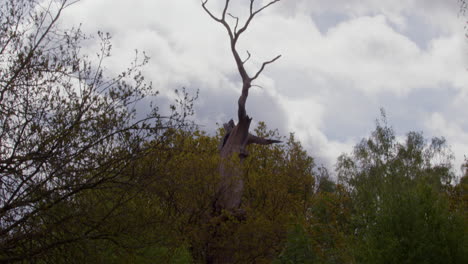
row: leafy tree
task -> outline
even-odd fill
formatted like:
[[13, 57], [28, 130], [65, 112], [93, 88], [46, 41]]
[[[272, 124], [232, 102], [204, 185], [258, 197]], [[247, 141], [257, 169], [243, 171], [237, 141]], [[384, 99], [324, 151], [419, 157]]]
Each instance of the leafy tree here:
[[[269, 263], [283, 250], [291, 224], [303, 221], [307, 212], [308, 205], [312, 196], [314, 184], [314, 170], [315, 164], [313, 158], [309, 156], [292, 133], [288, 138], [285, 138], [285, 144], [281, 145], [259, 146], [253, 145], [249, 150], [251, 154], [245, 161], [243, 168], [246, 172], [243, 178], [245, 183], [245, 190], [242, 209], [246, 211], [247, 219], [239, 224], [237, 231], [233, 236], [235, 242], [229, 246], [236, 252], [243, 252], [235, 258], [242, 263]], [[277, 131], [268, 131], [264, 124], [260, 123], [259, 127], [255, 130], [256, 136], [264, 138], [278, 137]]]
[[308, 212], [306, 224], [307, 230], [312, 242], [313, 247], [316, 258], [316, 263], [352, 263], [353, 257], [351, 251], [350, 242], [347, 238], [351, 232], [351, 227], [350, 223], [352, 212], [352, 202], [349, 194], [345, 188], [340, 184], [335, 184], [330, 180], [326, 186], [334, 186], [332, 191], [320, 190], [314, 194]]
[[353, 207], [352, 223], [354, 231], [355, 256], [358, 263], [461, 263], [466, 262], [466, 225], [458, 212], [450, 211], [448, 195], [454, 176], [451, 170], [451, 155], [443, 139], [435, 138], [428, 145], [421, 133], [409, 132], [404, 143], [397, 142], [393, 129], [386, 124], [385, 115], [383, 114], [382, 122], [377, 122], [377, 127], [370, 138], [362, 140], [355, 148], [352, 156], [343, 155], [339, 159], [337, 170], [341, 181], [348, 187], [351, 195]]
[[[152, 219], [158, 223], [159, 229], [148, 230], [148, 233], [155, 232], [163, 239], [155, 244], [160, 248], [164, 247], [175, 253], [181, 246], [190, 251], [195, 263], [206, 263], [214, 252], [232, 252], [233, 260], [240, 263], [269, 263], [282, 251], [290, 224], [304, 218], [313, 189], [313, 159], [308, 156], [292, 135], [285, 145], [269, 146], [253, 146], [248, 150], [254, 154], [245, 159], [241, 169], [246, 172], [242, 175], [245, 186], [241, 209], [245, 211], [245, 219], [240, 219], [227, 210], [217, 215], [214, 202], [216, 190], [220, 180], [218, 144], [220, 136], [209, 136], [199, 131], [185, 131], [179, 130], [169, 136], [165, 142], [161, 144], [136, 165], [136, 172], [142, 180], [144, 187], [140, 192], [151, 206], [150, 212], [160, 212]], [[264, 124], [260, 124], [256, 132], [256, 136], [263, 137], [278, 136], [276, 131], [268, 131]], [[164, 262], [160, 255], [157, 260]]]
[[138, 162], [134, 172], [139, 175], [140, 179], [139, 183], [142, 188], [139, 192], [144, 198], [141, 204], [148, 204], [142, 210], [158, 213], [152, 215], [152, 220], [157, 224], [158, 228], [148, 229], [148, 233], [160, 238], [156, 243], [157, 247], [167, 249], [167, 255], [153, 256], [153, 261], [163, 263], [170, 262], [166, 259], [173, 257], [177, 250], [189, 250], [195, 260], [206, 258], [206, 249], [208, 241], [208, 235], [212, 224], [210, 217], [213, 210], [213, 200], [216, 184], [219, 178], [218, 166], [219, 158], [217, 147], [219, 138], [211, 137], [200, 131], [190, 131], [178, 130], [170, 134], [165, 142], [160, 143], [149, 152], [146, 157]]
[[[118, 234], [108, 232], [103, 227], [116, 209], [127, 201], [127, 196], [119, 192], [118, 196], [122, 199], [119, 203], [105, 204], [109, 194], [101, 196], [96, 190], [107, 188], [112, 184], [124, 184], [134, 176], [126, 170], [135, 160], [147, 152], [150, 146], [144, 143], [151, 140], [157, 142], [163, 141], [169, 128], [184, 125], [191, 101], [182, 103], [186, 107], [179, 113], [174, 106], [170, 115], [161, 116], [154, 105], [148, 110], [149, 114], [142, 117], [136, 114], [136, 106], [144, 97], [156, 95], [151, 86], [147, 84], [138, 69], [148, 62], [148, 57], [137, 55], [127, 70], [115, 77], [107, 77], [103, 67], [104, 61], [110, 56], [111, 44], [109, 34], [98, 32], [101, 49], [95, 59], [82, 54], [80, 46], [90, 39], [77, 28], [63, 30], [58, 23], [63, 10], [69, 7], [73, 2], [66, 0], [39, 1], [35, 0], [6, 0], [0, 2], [0, 193], [0, 262], [6, 261], [35, 260], [69, 244], [86, 243], [93, 240], [112, 241]], [[88, 214], [93, 205], [104, 211], [98, 218]], [[85, 197], [90, 191], [92, 195]]]

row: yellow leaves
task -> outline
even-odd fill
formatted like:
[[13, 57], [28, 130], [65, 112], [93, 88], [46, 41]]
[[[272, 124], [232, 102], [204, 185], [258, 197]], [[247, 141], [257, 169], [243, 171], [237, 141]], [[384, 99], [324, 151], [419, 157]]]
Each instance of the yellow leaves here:
[[[241, 165], [236, 154], [226, 166], [242, 166], [244, 189], [241, 208], [242, 216], [225, 211], [219, 216], [213, 217], [213, 205], [216, 187], [220, 180], [219, 169], [220, 160], [218, 150], [219, 136], [211, 137], [200, 131], [189, 132], [175, 131], [163, 146], [157, 146], [140, 166], [142, 174], [151, 179], [146, 187], [159, 203], [164, 215], [161, 221], [178, 239], [191, 245], [193, 257], [202, 262], [207, 257], [203, 252], [229, 249], [236, 253], [234, 257], [241, 263], [270, 263], [281, 251], [285, 240], [289, 224], [304, 218], [314, 184], [312, 171], [314, 166], [313, 159], [307, 155], [300, 144], [291, 136], [285, 144], [262, 146], [250, 145], [249, 150], [250, 155]], [[278, 131], [267, 131], [266, 126], [262, 123], [257, 130], [257, 135], [272, 138], [278, 138]]]

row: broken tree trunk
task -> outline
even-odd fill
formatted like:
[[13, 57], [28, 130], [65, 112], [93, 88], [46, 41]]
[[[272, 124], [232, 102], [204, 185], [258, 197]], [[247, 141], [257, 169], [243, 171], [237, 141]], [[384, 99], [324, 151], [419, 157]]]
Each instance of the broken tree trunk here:
[[[235, 47], [241, 34], [246, 31], [250, 23], [255, 16], [266, 8], [281, 0], [274, 0], [254, 11], [254, 4], [255, 0], [250, 0], [249, 15], [242, 27], [238, 28], [240, 19], [227, 12], [230, 0], [225, 0], [225, 5], [220, 18], [216, 17], [206, 6], [208, 0], [202, 0], [202, 6], [209, 15], [213, 19], [224, 26], [229, 34], [231, 51], [235, 60], [243, 85], [241, 94], [238, 100], [238, 122], [236, 125], [232, 119], [228, 123], [224, 124], [225, 134], [220, 145], [220, 149], [221, 163], [219, 167], [221, 178], [216, 194], [214, 205], [215, 212], [219, 213], [224, 210], [237, 214], [241, 203], [242, 193], [244, 187], [241, 168], [242, 162], [248, 155], [246, 147], [250, 144], [260, 144], [264, 145], [281, 142], [276, 140], [266, 139], [254, 136], [249, 133], [249, 130], [252, 119], [246, 114], [246, 103], [252, 83], [261, 73], [264, 69], [266, 65], [272, 63], [281, 57], [281, 54], [269, 61], [264, 62], [259, 70], [251, 77], [247, 72], [244, 66], [246, 62], [250, 59], [251, 54], [247, 51], [248, 57], [243, 61]], [[226, 13], [236, 22], [234, 28], [226, 21]], [[234, 164], [231, 162], [234, 155], [238, 155], [241, 164]]]
[[[250, 0], [249, 11], [249, 15], [242, 26], [239, 28], [239, 18], [227, 12], [229, 6], [230, 0], [225, 0], [224, 8], [220, 17], [215, 16], [206, 6], [208, 0], [201, 0], [203, 8], [213, 20], [223, 25], [229, 35], [231, 51], [235, 60], [236, 65], [242, 81], [242, 89], [241, 94], [238, 100], [238, 121], [236, 125], [232, 119], [224, 125], [225, 131], [225, 135], [220, 143], [220, 155], [221, 159], [219, 169], [221, 179], [218, 185], [213, 206], [213, 213], [211, 221], [214, 223], [210, 232], [210, 238], [207, 242], [206, 255], [206, 263], [234, 263], [236, 249], [229, 246], [229, 244], [219, 243], [219, 241], [229, 241], [236, 228], [236, 224], [232, 222], [230, 233], [224, 233], [220, 231], [219, 224], [224, 221], [229, 221], [228, 218], [223, 220], [223, 211], [226, 211], [240, 220], [246, 217], [241, 208], [241, 204], [244, 185], [242, 177], [242, 163], [248, 155], [247, 148], [248, 144], [259, 144], [266, 145], [281, 142], [279, 141], [257, 137], [250, 134], [249, 130], [252, 119], [247, 115], [246, 106], [249, 90], [252, 86], [252, 82], [257, 79], [264, 69], [266, 65], [272, 63], [282, 56], [280, 55], [269, 61], [264, 62], [256, 73], [251, 77], [247, 72], [244, 66], [246, 62], [250, 59], [251, 55], [247, 50], [247, 58], [243, 61], [235, 47], [242, 33], [246, 31], [253, 18], [264, 9], [281, 0], [274, 0], [263, 6], [258, 9], [254, 10], [254, 4], [255, 0]], [[226, 21], [226, 14], [234, 19], [235, 24], [232, 26]], [[237, 154], [239, 161], [235, 161]]]
[[[225, 134], [220, 144], [220, 149], [221, 163], [219, 167], [221, 178], [216, 194], [215, 211], [219, 213], [222, 209], [238, 214], [237, 209], [240, 208], [243, 189], [242, 171], [240, 167], [243, 161], [248, 155], [247, 146], [250, 144], [260, 144], [265, 145], [274, 143], [278, 143], [281, 141], [262, 138], [250, 134], [249, 130], [252, 119], [246, 114], [245, 107], [246, 97], [247, 99], [248, 88], [242, 90], [247, 91], [240, 96], [239, 101], [238, 122], [236, 126], [232, 119], [228, 123], [224, 124]], [[239, 159], [238, 165], [232, 161], [233, 155], [238, 155]]]

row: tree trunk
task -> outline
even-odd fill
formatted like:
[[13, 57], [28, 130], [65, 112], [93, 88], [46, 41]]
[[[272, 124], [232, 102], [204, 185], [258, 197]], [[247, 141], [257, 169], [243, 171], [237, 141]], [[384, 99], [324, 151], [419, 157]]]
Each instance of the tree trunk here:
[[[250, 0], [250, 14], [243, 25], [239, 28], [239, 18], [227, 13], [230, 0], [225, 0], [225, 5], [220, 18], [216, 17], [206, 6], [208, 0], [201, 0], [203, 8], [213, 20], [223, 25], [227, 30], [230, 40], [230, 46], [239, 74], [242, 79], [243, 85], [241, 94], [238, 100], [238, 122], [236, 125], [232, 119], [224, 125], [225, 131], [225, 135], [220, 143], [219, 147], [221, 160], [219, 165], [220, 181], [217, 188], [213, 205], [213, 213], [212, 217], [217, 221], [228, 221], [229, 218], [224, 219], [223, 210], [240, 220], [246, 218], [245, 214], [241, 208], [241, 204], [244, 185], [242, 177], [242, 164], [244, 160], [248, 155], [246, 147], [250, 144], [259, 144], [266, 145], [274, 143], [279, 143], [281, 141], [262, 138], [249, 134], [249, 130], [252, 119], [246, 114], [246, 103], [248, 96], [249, 90], [252, 86], [252, 82], [257, 79], [264, 69], [266, 65], [272, 63], [281, 57], [280, 55], [269, 61], [264, 62], [259, 70], [251, 78], [243, 65], [250, 59], [251, 54], [247, 51], [248, 57], [243, 61], [236, 49], [237, 42], [242, 33], [246, 31], [250, 23], [255, 16], [262, 11], [280, 0], [273, 0], [256, 10], [254, 10], [254, 4], [255, 0]], [[221, 247], [215, 242], [229, 240], [235, 232], [235, 230], [229, 230], [229, 234], [219, 234], [219, 226], [215, 225], [211, 231], [212, 237], [207, 249], [207, 263], [233, 263], [235, 252], [234, 248]], [[226, 20], [226, 13], [235, 20], [235, 25], [233, 28]], [[235, 155], [238, 155], [239, 160], [237, 163]], [[236, 225], [231, 228], [235, 229]]]

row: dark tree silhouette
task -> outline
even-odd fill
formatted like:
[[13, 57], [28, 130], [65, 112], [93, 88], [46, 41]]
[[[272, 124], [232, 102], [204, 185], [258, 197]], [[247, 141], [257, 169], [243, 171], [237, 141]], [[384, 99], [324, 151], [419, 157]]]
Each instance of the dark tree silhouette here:
[[[253, 74], [248, 74], [245, 65], [252, 55], [247, 50], [247, 58], [241, 59], [236, 46], [241, 36], [248, 28], [255, 16], [270, 6], [281, 0], [274, 0], [256, 9], [254, 8], [255, 0], [250, 0], [249, 7], [249, 15], [242, 26], [239, 23], [239, 18], [229, 13], [228, 12], [230, 0], [225, 0], [224, 7], [220, 17], [212, 13], [207, 7], [208, 0], [202, 0], [202, 7], [211, 18], [222, 25], [226, 29], [229, 36], [230, 46], [239, 74], [242, 80], [242, 89], [241, 94], [238, 100], [238, 121], [236, 125], [232, 119], [229, 122], [224, 124], [225, 134], [220, 145], [220, 155], [222, 159], [220, 167], [221, 181], [216, 196], [216, 200], [214, 204], [215, 211], [219, 212], [224, 209], [235, 213], [240, 206], [243, 189], [243, 182], [240, 176], [240, 168], [228, 165], [227, 161], [231, 159], [233, 155], [238, 154], [241, 163], [248, 155], [246, 147], [251, 144], [257, 144], [266, 145], [281, 142], [276, 140], [257, 137], [249, 133], [249, 130], [252, 119], [247, 115], [246, 104], [249, 93], [249, 89], [253, 86], [253, 82], [258, 78], [268, 64], [272, 63], [279, 59], [281, 54], [268, 61], [263, 62], [259, 70]], [[227, 16], [233, 18], [235, 22], [234, 27], [227, 22]]]
[[[251, 56], [248, 50], [246, 59], [241, 59], [236, 46], [241, 36], [248, 28], [255, 16], [270, 6], [281, 0], [274, 0], [256, 9], [254, 8], [255, 0], [250, 0], [249, 9], [249, 14], [244, 23], [240, 25], [240, 19], [228, 12], [230, 0], [225, 0], [224, 6], [220, 18], [212, 13], [207, 7], [208, 0], [201, 0], [202, 7], [211, 18], [223, 26], [229, 35], [230, 47], [233, 56], [240, 76], [242, 80], [242, 87], [241, 94], [238, 100], [238, 121], [236, 125], [232, 118], [229, 122], [224, 124], [225, 134], [219, 145], [220, 156], [221, 158], [219, 168], [221, 178], [216, 190], [213, 205], [213, 216], [215, 220], [217, 216], [224, 214], [223, 211], [233, 215], [238, 219], [243, 219], [246, 217], [245, 213], [241, 208], [241, 204], [244, 187], [244, 183], [242, 177], [242, 164], [244, 160], [248, 155], [246, 147], [251, 144], [257, 144], [266, 145], [274, 143], [279, 143], [281, 141], [258, 137], [248, 133], [252, 119], [247, 115], [246, 104], [250, 89], [253, 85], [253, 83], [260, 75], [268, 64], [272, 63], [279, 59], [281, 54], [268, 61], [263, 62], [258, 71], [253, 74], [248, 73], [245, 66]], [[234, 263], [235, 250], [226, 245], [218, 245], [219, 237], [223, 236], [229, 239], [230, 234], [224, 234], [215, 226], [211, 234], [211, 238], [207, 250], [206, 259], [207, 263]], [[233, 26], [227, 22], [227, 15], [236, 22]], [[239, 162], [234, 162], [237, 154]], [[228, 218], [220, 221], [228, 221]], [[235, 229], [235, 225], [231, 227]]]

